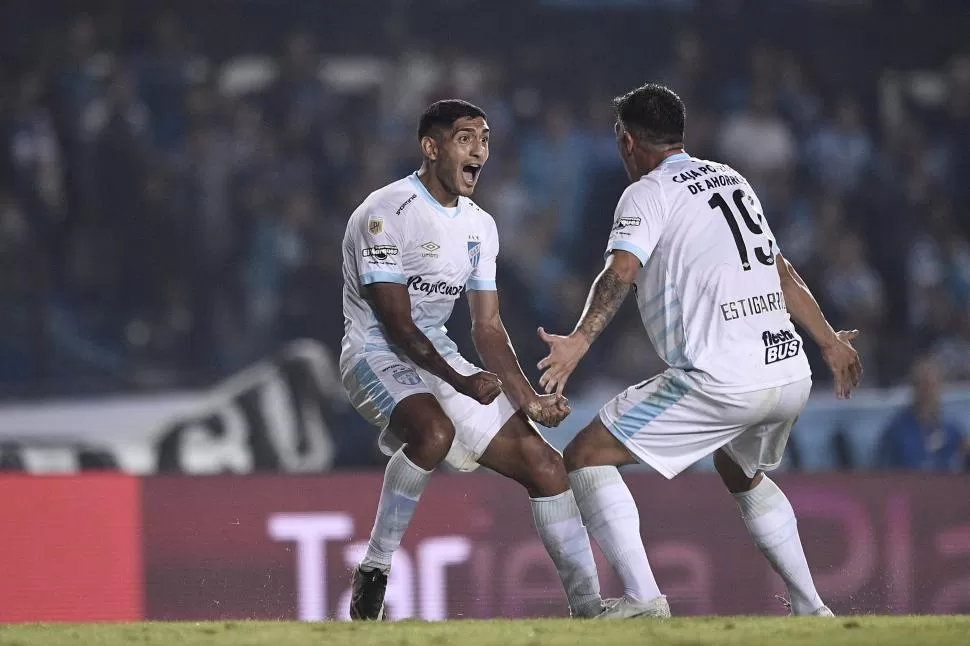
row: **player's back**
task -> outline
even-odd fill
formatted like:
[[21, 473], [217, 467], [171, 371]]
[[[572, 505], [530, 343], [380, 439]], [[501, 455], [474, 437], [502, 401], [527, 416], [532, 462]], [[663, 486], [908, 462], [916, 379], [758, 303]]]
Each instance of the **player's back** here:
[[712, 388], [740, 392], [789, 383], [811, 375], [799, 338], [786, 311], [775, 261], [778, 246], [762, 213], [760, 202], [746, 180], [729, 166], [678, 154], [628, 188], [620, 202], [611, 242], [612, 248], [624, 249], [624, 245], [656, 246], [644, 255], [645, 263], [637, 281], [637, 300], [646, 329], [659, 354], [671, 365], [698, 372], [697, 377]]

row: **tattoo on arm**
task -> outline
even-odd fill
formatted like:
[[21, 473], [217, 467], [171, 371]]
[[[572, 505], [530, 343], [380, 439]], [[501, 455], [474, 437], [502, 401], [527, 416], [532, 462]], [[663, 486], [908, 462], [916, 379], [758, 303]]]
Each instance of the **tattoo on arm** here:
[[606, 268], [597, 278], [592, 287], [582, 317], [575, 330], [586, 336], [587, 342], [591, 345], [613, 318], [629, 292], [630, 284], [623, 281], [617, 273], [611, 268]]

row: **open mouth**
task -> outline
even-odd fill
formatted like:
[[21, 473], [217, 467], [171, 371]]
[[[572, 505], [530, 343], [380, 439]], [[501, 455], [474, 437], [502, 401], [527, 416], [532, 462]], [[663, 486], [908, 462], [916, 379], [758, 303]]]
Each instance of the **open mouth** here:
[[474, 184], [481, 169], [481, 164], [468, 164], [462, 167], [462, 176], [466, 183], [470, 184]]

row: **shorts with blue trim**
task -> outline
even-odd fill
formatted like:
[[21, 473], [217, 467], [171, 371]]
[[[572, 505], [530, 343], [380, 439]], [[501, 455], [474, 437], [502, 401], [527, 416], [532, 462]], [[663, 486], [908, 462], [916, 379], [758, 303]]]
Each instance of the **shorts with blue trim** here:
[[760, 470], [775, 469], [781, 462], [791, 428], [807, 402], [811, 387], [811, 377], [783, 385], [741, 393], [726, 393], [707, 388], [684, 370], [671, 368], [657, 376], [627, 389], [607, 403], [600, 411], [599, 418], [609, 431], [638, 459], [669, 479], [721, 448], [752, 478]]
[[[341, 374], [343, 385], [353, 406], [370, 423], [380, 429], [379, 446], [384, 455], [392, 455], [404, 444], [388, 428], [391, 415], [396, 405], [408, 397], [416, 394], [429, 393], [435, 397], [455, 427], [455, 438], [445, 461], [454, 468], [463, 471], [474, 471], [478, 466], [477, 461], [502, 427], [518, 410], [504, 393], [488, 405], [484, 405], [458, 392], [448, 383], [413, 364], [410, 359], [389, 349], [363, 351]], [[448, 347], [441, 352], [444, 359], [460, 374], [469, 375], [482, 370], [463, 358], [455, 348]]]

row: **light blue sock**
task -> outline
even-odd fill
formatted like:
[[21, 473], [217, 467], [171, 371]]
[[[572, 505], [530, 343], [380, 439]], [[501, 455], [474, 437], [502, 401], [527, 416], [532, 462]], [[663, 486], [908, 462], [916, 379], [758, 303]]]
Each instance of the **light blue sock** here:
[[404, 453], [402, 448], [393, 455], [387, 464], [379, 503], [367, 550], [360, 564], [363, 569], [368, 570], [379, 569], [385, 572], [389, 571], [393, 554], [398, 548], [420, 498], [433, 472], [424, 470], [412, 463]]

